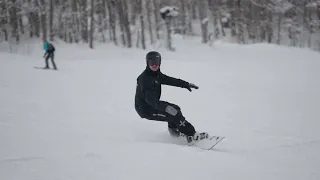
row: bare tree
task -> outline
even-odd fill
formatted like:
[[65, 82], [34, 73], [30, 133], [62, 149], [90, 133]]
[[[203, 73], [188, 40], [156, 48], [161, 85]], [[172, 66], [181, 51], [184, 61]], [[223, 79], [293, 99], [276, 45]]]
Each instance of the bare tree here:
[[199, 0], [198, 2], [197, 0], [198, 6], [199, 16], [201, 28], [202, 42], [203, 43], [207, 43], [208, 41], [208, 21], [207, 12], [205, 11], [207, 6], [207, 1], [205, 0]]
[[237, 42], [241, 44], [244, 43], [245, 43], [244, 30], [244, 19], [243, 15], [244, 9], [243, 10], [244, 4], [244, 0], [235, 0], [234, 3], [235, 12], [236, 22], [235, 24], [237, 29]]
[[2, 1], [0, 4], [0, 18], [1, 16], [0, 21], [1, 32], [3, 33], [4, 39], [6, 41], [8, 41], [8, 23], [7, 8], [8, 10], [7, 5], [5, 1]]
[[[237, 43], [256, 43], [263, 42], [300, 47], [306, 47], [320, 51], [320, 0], [97, 0], [91, 1], [83, 0], [3, 0], [0, 3], [0, 40], [20, 43], [28, 38], [38, 38], [44, 41], [48, 38], [52, 41], [60, 39], [68, 43], [77, 43], [81, 41], [93, 48], [94, 41], [105, 43], [111, 42], [106, 39], [108, 33], [110, 40], [116, 45], [121, 44], [125, 47], [132, 48], [132, 39], [137, 40], [139, 46], [146, 50], [149, 43], [153, 44], [158, 40], [166, 40], [168, 49], [173, 49], [172, 44], [174, 39], [170, 34], [177, 33], [185, 35], [200, 35], [202, 43], [207, 43], [209, 37], [219, 38], [223, 36], [233, 37]], [[178, 18], [169, 18], [161, 20], [160, 9], [166, 6], [178, 8], [179, 14]], [[131, 27], [138, 29], [138, 33], [132, 34]], [[200, 28], [194, 28], [196, 24], [200, 24]]]
[[89, 46], [92, 50], [93, 49], [93, 45], [94, 33], [94, 20], [95, 22], [94, 17], [94, 4], [95, 0], [89, 0], [91, 1], [90, 8], [90, 41]]
[[180, 20], [181, 18], [180, 22], [181, 21], [180, 25], [181, 23], [180, 27], [181, 25], [181, 34], [185, 35], [186, 34], [187, 26], [187, 17], [186, 13], [187, 15], [186, 8], [187, 10], [186, 3], [187, 3], [186, 0], [179, 0], [181, 9], [180, 10], [180, 18], [181, 16]]
[[53, 18], [54, 10], [54, 0], [50, 0], [49, 16], [49, 31], [50, 41], [53, 41], [54, 39], [53, 25], [53, 21], [54, 17]]
[[160, 35], [159, 32], [160, 28], [159, 26], [160, 22], [159, 13], [160, 6], [159, 5], [158, 0], [152, 0], [153, 4], [153, 9], [156, 29], [156, 35], [157, 39], [160, 39]]
[[[211, 23], [213, 26], [213, 35], [214, 39], [218, 39], [220, 34], [220, 32], [218, 24], [219, 13], [218, 12], [218, 4], [217, 0], [207, 0], [208, 4], [208, 6], [210, 13], [209, 19]], [[213, 42], [213, 40], [210, 41]]]
[[107, 22], [106, 15], [106, 11], [104, 1], [106, 0], [97, 0], [97, 1], [94, 14], [97, 14], [98, 16], [98, 22], [96, 24], [96, 28], [98, 29], [99, 35], [99, 41], [105, 43], [106, 41], [105, 35], [104, 31], [106, 27], [106, 20]]
[[152, 7], [151, 0], [145, 0], [145, 6], [147, 19], [148, 23], [148, 27], [150, 39], [150, 43], [153, 44], [154, 44], [154, 39], [153, 30], [152, 26], [153, 28], [152, 17]]
[[105, 0], [108, 2], [106, 2], [108, 10], [109, 22], [111, 30], [109, 30], [110, 34], [110, 39], [115, 43], [113, 44], [118, 45], [117, 39], [116, 28], [116, 16], [115, 18], [116, 10], [116, 3], [112, 0]]
[[143, 10], [142, 0], [136, 0], [137, 4], [136, 5], [137, 9], [137, 13], [139, 17], [140, 21], [140, 26], [139, 30], [141, 37], [141, 41], [142, 49], [146, 49], [145, 38], [145, 30], [144, 15], [142, 10]]
[[192, 21], [194, 17], [193, 18], [194, 11], [193, 13], [193, 8], [194, 0], [187, 0], [186, 5], [187, 10], [186, 11], [186, 19], [187, 27], [186, 32], [188, 35], [192, 35], [193, 34], [193, 30]]
[[9, 11], [10, 23], [11, 31], [11, 35], [12, 39], [15, 39], [16, 43], [18, 43], [20, 39], [18, 28], [18, 20], [17, 13], [18, 9], [17, 6], [18, 2], [15, 0], [11, 0], [11, 6], [8, 7]]
[[125, 0], [118, 0], [117, 2], [116, 0], [117, 6], [117, 7], [119, 18], [119, 24], [121, 32], [121, 37], [123, 45], [129, 48], [133, 47], [132, 46], [132, 43], [130, 27], [129, 19], [128, 14], [128, 8], [127, 1]]
[[122, 6], [123, 4], [123, 16], [124, 20], [123, 18], [125, 32], [127, 40], [127, 47], [130, 48], [132, 47], [132, 40], [130, 26], [129, 18], [128, 9], [128, 1], [132, 1], [130, 0], [121, 0], [123, 1]]
[[77, 44], [79, 41], [79, 20], [78, 16], [79, 12], [78, 14], [77, 1], [75, 0], [70, 1], [72, 2], [72, 19], [71, 23], [72, 31], [72, 37]]
[[115, 3], [117, 3], [117, 9], [119, 17], [119, 24], [120, 28], [121, 38], [123, 46], [126, 46], [127, 44], [126, 38], [125, 35], [125, 27], [124, 29], [125, 23], [125, 18], [123, 12], [124, 11], [123, 8], [123, 0], [119, 0]]
[[89, 42], [88, 39], [88, 17], [87, 4], [87, 0], [80, 0], [80, 4], [81, 10], [80, 14], [81, 18], [81, 32], [83, 41], [87, 43]]

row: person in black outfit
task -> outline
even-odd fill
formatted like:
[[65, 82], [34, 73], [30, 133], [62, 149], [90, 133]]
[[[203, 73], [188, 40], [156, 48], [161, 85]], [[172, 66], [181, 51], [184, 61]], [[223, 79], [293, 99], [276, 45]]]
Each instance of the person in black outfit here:
[[196, 132], [195, 128], [191, 123], [187, 121], [183, 115], [179, 106], [165, 101], [160, 101], [161, 91], [161, 85], [166, 85], [178, 87], [187, 89], [191, 92], [191, 88], [198, 89], [199, 87], [192, 83], [187, 82], [183, 80], [168, 76], [164, 74], [160, 71], [161, 60], [161, 56], [157, 51], [152, 51], [147, 53], [146, 57], [146, 61], [147, 65], [145, 70], [138, 76], [137, 81], [136, 91], [135, 98], [135, 108], [139, 116], [146, 119], [158, 121], [163, 121], [168, 123], [168, 130], [171, 135], [176, 137], [181, 136], [186, 137], [188, 142], [195, 140], [203, 139], [208, 137], [208, 133], [204, 132], [200, 133]]
[[50, 44], [47, 40], [44, 45], [45, 52], [44, 56], [46, 65], [44, 69], [49, 69], [49, 65], [48, 61], [50, 57], [51, 59], [51, 61], [54, 69], [57, 70], [57, 68], [54, 60], [54, 56], [55, 48], [51, 42]]

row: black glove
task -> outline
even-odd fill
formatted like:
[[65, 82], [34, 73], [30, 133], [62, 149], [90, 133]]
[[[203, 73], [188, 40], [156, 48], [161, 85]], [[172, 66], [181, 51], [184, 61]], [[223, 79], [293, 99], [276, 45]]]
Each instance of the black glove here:
[[189, 83], [187, 87], [187, 89], [191, 92], [192, 91], [191, 88], [198, 89], [199, 87], [192, 83]]

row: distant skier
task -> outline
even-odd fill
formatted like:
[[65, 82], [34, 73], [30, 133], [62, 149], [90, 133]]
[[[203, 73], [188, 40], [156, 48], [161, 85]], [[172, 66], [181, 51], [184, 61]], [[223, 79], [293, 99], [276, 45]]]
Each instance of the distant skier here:
[[55, 48], [51, 42], [50, 44], [47, 40], [44, 45], [45, 52], [44, 56], [46, 65], [45, 68], [45, 69], [49, 69], [49, 63], [48, 61], [50, 57], [51, 59], [51, 61], [54, 69], [57, 70], [56, 64], [55, 64], [54, 60], [54, 56]]
[[164, 74], [160, 71], [161, 59], [161, 55], [155, 51], [151, 51], [146, 54], [146, 62], [147, 66], [145, 70], [139, 75], [137, 79], [137, 83], [135, 99], [135, 108], [137, 112], [141, 118], [145, 118], [151, 120], [168, 122], [168, 130], [171, 135], [177, 137], [181, 136], [185, 136], [188, 142], [195, 140], [199, 140], [208, 137], [208, 133], [204, 132], [200, 133], [196, 131], [193, 125], [187, 121], [183, 115], [179, 106], [165, 101], [160, 101], [161, 91], [161, 85], [168, 85], [187, 89], [191, 92], [191, 88], [198, 89], [198, 86], [194, 85], [193, 83], [189, 83], [183, 80], [168, 76]]

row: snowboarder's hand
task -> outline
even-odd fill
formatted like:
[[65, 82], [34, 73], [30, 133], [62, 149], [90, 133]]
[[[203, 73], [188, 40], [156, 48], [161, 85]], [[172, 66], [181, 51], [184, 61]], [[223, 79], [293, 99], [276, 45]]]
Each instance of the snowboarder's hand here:
[[191, 88], [198, 89], [199, 87], [192, 83], [189, 83], [188, 87], [186, 88], [191, 92], [192, 91]]
[[176, 109], [172, 106], [168, 105], [165, 110], [165, 111], [171, 115], [175, 116], [178, 112], [177, 109]]

